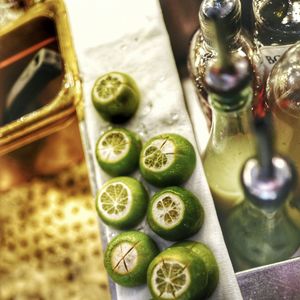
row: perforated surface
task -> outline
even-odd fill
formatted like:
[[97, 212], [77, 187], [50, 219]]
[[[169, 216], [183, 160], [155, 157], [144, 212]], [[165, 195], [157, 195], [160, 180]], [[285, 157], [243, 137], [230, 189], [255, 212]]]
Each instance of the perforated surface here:
[[40, 179], [36, 179], [0, 194], [0, 300], [17, 299], [27, 300], [44, 299], [77, 299], [102, 300], [109, 299], [107, 288], [107, 280], [102, 261], [102, 255], [100, 238], [97, 226], [96, 214], [88, 183], [87, 171], [83, 163], [55, 176], [45, 176]]

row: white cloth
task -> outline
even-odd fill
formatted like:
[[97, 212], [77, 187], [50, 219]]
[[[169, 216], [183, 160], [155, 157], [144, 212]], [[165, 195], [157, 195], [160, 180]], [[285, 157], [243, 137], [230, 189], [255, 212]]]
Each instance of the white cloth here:
[[[97, 77], [112, 70], [122, 71], [131, 75], [136, 80], [142, 95], [141, 103], [136, 116], [125, 126], [140, 134], [144, 141], [158, 134], [165, 133], [175, 133], [183, 135], [196, 147], [196, 144], [192, 126], [186, 109], [181, 86], [158, 1], [154, 0], [108, 0], [88, 0], [82, 1], [66, 0], [70, 20], [74, 43], [83, 82], [85, 114], [85, 119], [88, 136], [88, 144], [87, 157], [91, 158], [95, 176], [91, 178], [93, 184], [98, 188], [109, 178], [98, 166], [94, 154], [96, 141], [102, 132], [109, 128], [110, 124], [104, 122], [95, 110], [91, 101], [91, 92], [93, 84]], [[198, 154], [196, 168], [192, 176], [184, 186], [198, 196], [205, 211], [205, 219], [203, 227], [192, 239], [204, 242], [211, 248], [215, 255], [220, 269], [220, 280], [217, 288], [211, 299], [234, 300], [242, 299], [233, 269], [226, 249], [210, 192], [205, 177], [201, 161]], [[118, 286], [113, 298], [124, 300], [130, 299], [145, 300], [151, 297], [146, 285], [138, 288], [126, 288]], [[158, 243], [161, 249], [165, 248], [169, 243], [157, 237], [147, 226], [145, 222], [138, 228], [151, 235]], [[116, 235], [116, 231], [102, 225], [102, 233], [108, 240]], [[147, 184], [152, 196], [156, 189]], [[138, 170], [134, 177], [141, 179]]]

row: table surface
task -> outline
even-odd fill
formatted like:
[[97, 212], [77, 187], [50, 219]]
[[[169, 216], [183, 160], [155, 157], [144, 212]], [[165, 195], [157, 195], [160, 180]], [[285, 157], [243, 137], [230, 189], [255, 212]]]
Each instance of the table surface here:
[[297, 258], [291, 259], [284, 262], [274, 264], [238, 273], [237, 276], [238, 281], [244, 300], [253, 300], [257, 299], [262, 300], [284, 300], [282, 299], [291, 300], [300, 300], [300, 257]]

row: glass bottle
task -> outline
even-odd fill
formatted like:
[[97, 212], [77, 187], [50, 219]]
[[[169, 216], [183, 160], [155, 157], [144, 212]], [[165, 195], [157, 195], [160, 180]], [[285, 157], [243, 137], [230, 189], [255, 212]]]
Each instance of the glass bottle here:
[[253, 8], [255, 23], [254, 41], [256, 46], [256, 51], [262, 58], [263, 63], [262, 68], [264, 68], [265, 76], [266, 77], [280, 57], [290, 46], [299, 40], [300, 30], [300, 0], [253, 0]]
[[251, 106], [253, 94], [252, 89], [251, 73], [249, 63], [246, 58], [236, 57], [228, 50], [226, 42], [223, 35], [224, 29], [221, 22], [219, 22], [219, 12], [214, 10], [216, 15], [213, 22], [216, 26], [214, 35], [218, 52], [217, 60], [212, 64], [208, 68], [205, 80], [209, 102], [212, 108], [212, 126], [208, 143], [203, 155], [203, 163], [207, 179], [220, 219], [231, 209], [241, 201], [243, 200], [243, 193], [239, 178], [242, 167], [247, 158], [253, 155], [254, 151], [254, 143], [250, 128]]
[[[289, 156], [295, 165], [298, 174], [300, 174], [300, 59], [300, 42], [298, 42], [285, 53], [274, 67], [268, 79], [267, 88], [267, 96], [269, 108], [273, 116], [275, 129], [278, 134], [276, 141], [276, 146], [279, 152], [287, 156]], [[287, 204], [286, 208], [289, 215], [300, 230], [300, 176], [298, 176], [295, 195], [295, 198]]]
[[247, 161], [243, 169], [241, 179], [245, 194], [245, 200], [231, 212], [226, 221], [224, 233], [226, 243], [235, 271], [239, 271], [251, 268], [281, 261], [291, 257], [297, 250], [300, 245], [300, 235], [296, 228], [289, 220], [284, 211], [284, 205], [293, 195], [293, 188], [295, 181], [295, 174], [293, 166], [283, 157], [273, 155], [272, 146], [272, 142], [268, 133], [271, 124], [260, 119], [256, 124], [256, 130], [258, 150], [258, 158], [252, 158]]
[[[241, 4], [239, 0], [204, 0], [201, 4], [199, 12], [200, 29], [195, 33], [191, 41], [188, 59], [188, 69], [193, 82], [203, 111], [209, 128], [211, 127], [212, 115], [211, 109], [208, 100], [207, 90], [204, 83], [204, 79], [208, 65], [216, 60], [217, 54], [217, 50], [214, 46], [213, 26], [207, 14], [211, 8], [219, 10], [221, 18], [220, 19], [223, 28], [226, 27], [226, 35], [225, 39], [231, 53], [235, 58], [247, 57], [251, 65], [257, 65], [258, 62], [253, 63], [255, 59], [253, 55], [253, 44], [247, 36], [241, 25]], [[259, 85], [259, 78], [255, 84]]]

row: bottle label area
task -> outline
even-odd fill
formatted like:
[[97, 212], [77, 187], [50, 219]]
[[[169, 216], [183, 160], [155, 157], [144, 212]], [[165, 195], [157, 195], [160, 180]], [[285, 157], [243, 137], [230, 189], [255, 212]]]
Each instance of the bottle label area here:
[[260, 49], [263, 60], [264, 65], [265, 67], [266, 75], [268, 75], [272, 69], [275, 64], [280, 58], [282, 56], [286, 50], [292, 46], [292, 44], [288, 45], [276, 46], [264, 46]]

